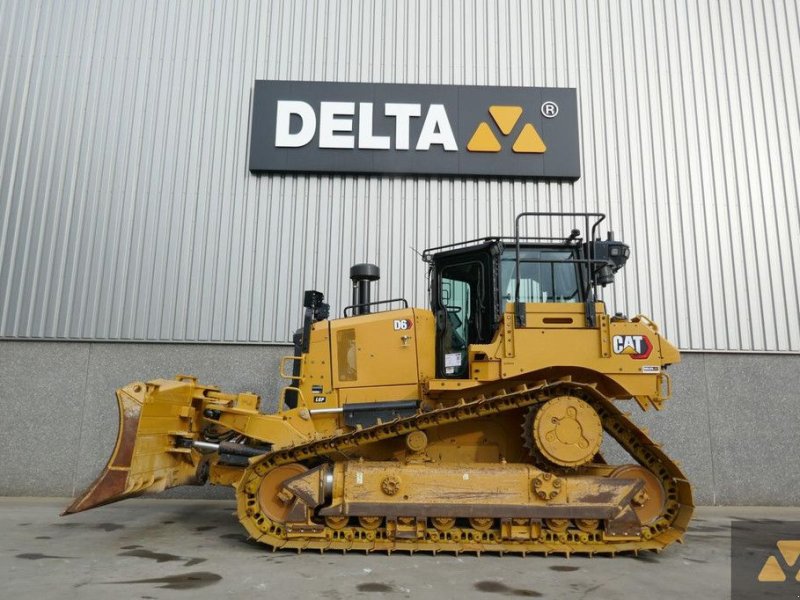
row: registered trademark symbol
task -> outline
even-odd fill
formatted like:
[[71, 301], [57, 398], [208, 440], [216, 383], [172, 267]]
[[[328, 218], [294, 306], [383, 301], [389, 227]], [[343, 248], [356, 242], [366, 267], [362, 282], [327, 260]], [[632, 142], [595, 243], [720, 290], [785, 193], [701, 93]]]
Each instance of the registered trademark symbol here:
[[541, 112], [543, 116], [547, 118], [551, 118], [556, 117], [559, 111], [559, 107], [555, 102], [551, 101], [545, 101], [541, 106]]

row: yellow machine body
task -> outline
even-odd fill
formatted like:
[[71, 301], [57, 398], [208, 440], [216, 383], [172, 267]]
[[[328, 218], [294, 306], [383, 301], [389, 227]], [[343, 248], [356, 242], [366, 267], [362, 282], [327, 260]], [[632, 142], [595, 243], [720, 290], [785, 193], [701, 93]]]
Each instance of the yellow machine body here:
[[[76, 512], [134, 495], [189, 484], [229, 485], [236, 489], [239, 518], [251, 537], [278, 548], [546, 553], [561, 552], [611, 553], [661, 548], [682, 537], [692, 513], [691, 489], [678, 466], [616, 406], [617, 401], [634, 400], [642, 410], [660, 409], [672, 392], [666, 367], [681, 360], [677, 350], [647, 317], [608, 316], [602, 301], [582, 302], [522, 302], [506, 302], [490, 343], [470, 343], [464, 352], [466, 377], [445, 377], [437, 363], [437, 316], [430, 309], [406, 308], [310, 322], [304, 350], [281, 361], [281, 375], [289, 380], [280, 394], [276, 413], [261, 414], [261, 399], [252, 393], [228, 394], [189, 377], [133, 383], [117, 391], [120, 419], [119, 438], [105, 471], [65, 512]], [[613, 437], [631, 456], [630, 464], [608, 465], [602, 453], [603, 439]], [[455, 354], [445, 354], [444, 361], [459, 362]]]

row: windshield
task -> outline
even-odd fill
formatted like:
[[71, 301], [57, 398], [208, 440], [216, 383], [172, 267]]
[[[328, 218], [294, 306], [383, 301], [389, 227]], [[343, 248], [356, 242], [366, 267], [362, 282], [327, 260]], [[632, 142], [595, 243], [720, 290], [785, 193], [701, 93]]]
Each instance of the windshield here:
[[[540, 303], [547, 302], [557, 302], [562, 303], [582, 301], [578, 276], [578, 264], [561, 262], [575, 258], [571, 250], [538, 248], [520, 248], [520, 302]], [[516, 252], [515, 248], [505, 248], [501, 260], [501, 299], [505, 302], [513, 302], [515, 297], [516, 275], [515, 264]], [[525, 262], [527, 261], [553, 261], [551, 262]]]

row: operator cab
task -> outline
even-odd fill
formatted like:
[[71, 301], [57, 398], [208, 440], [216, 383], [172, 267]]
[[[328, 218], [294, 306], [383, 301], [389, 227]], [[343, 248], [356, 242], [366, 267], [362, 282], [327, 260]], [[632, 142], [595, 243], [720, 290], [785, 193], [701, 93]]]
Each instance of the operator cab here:
[[[422, 258], [430, 264], [431, 307], [436, 319], [436, 371], [439, 378], [467, 379], [469, 375], [468, 354], [469, 344], [490, 344], [499, 327], [508, 303], [514, 304], [518, 326], [524, 326], [525, 303], [585, 303], [588, 323], [593, 326], [597, 286], [613, 282], [614, 274], [623, 266], [629, 255], [629, 249], [624, 243], [614, 241], [611, 232], [608, 240], [593, 239], [596, 228], [604, 216], [599, 214], [523, 213], [517, 217], [517, 236], [513, 238], [488, 238], [426, 250]], [[557, 216], [584, 217], [593, 242], [585, 242], [575, 228], [568, 236], [559, 238], [523, 238], [518, 235], [520, 219], [529, 216]], [[589, 217], [601, 217], [590, 227]]]

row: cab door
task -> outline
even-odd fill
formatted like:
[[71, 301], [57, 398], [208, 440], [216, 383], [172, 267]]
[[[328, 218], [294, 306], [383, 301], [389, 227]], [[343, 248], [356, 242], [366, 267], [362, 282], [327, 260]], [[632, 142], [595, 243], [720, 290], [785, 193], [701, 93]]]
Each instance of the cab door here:
[[438, 377], [464, 379], [469, 377], [468, 348], [470, 344], [491, 342], [499, 318], [496, 281], [497, 261], [500, 252], [499, 243], [494, 242], [465, 250], [457, 250], [437, 255], [435, 262], [435, 284], [433, 288], [432, 307], [436, 318], [437, 336], [436, 368]]

